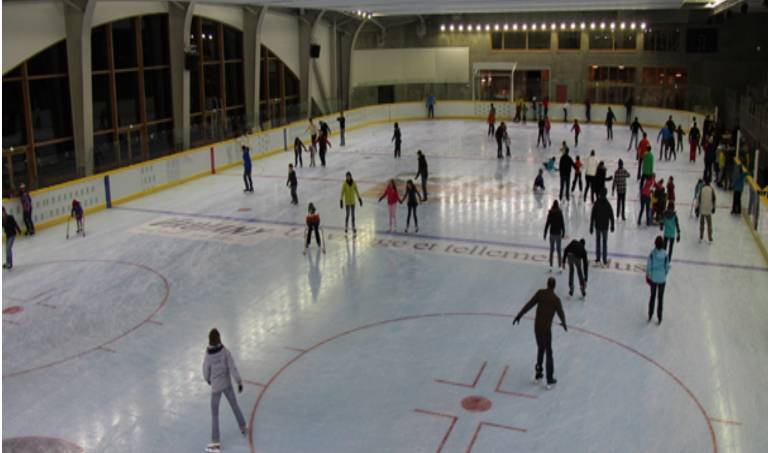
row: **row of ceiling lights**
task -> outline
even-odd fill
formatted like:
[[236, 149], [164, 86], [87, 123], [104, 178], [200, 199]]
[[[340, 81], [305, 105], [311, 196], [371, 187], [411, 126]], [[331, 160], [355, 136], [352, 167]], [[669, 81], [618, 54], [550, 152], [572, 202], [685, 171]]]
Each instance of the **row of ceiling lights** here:
[[[525, 22], [520, 25], [513, 23], [510, 27], [509, 23], [492, 25], [488, 24], [483, 25], [479, 24], [474, 25], [470, 24], [466, 25], [462, 24], [442, 24], [439, 29], [443, 32], [448, 31], [452, 32], [457, 31], [461, 32], [466, 31], [470, 32], [477, 31], [510, 31], [508, 30], [516, 31], [520, 30], [525, 31], [529, 29], [533, 31], [541, 30], [545, 31], [548, 29], [554, 31], [558, 30], [558, 25], [554, 22], [548, 25], [545, 21], [540, 24], [534, 23], [529, 25]], [[607, 23], [602, 21], [598, 23], [594, 22], [589, 23], [581, 22], [578, 26], [576, 22], [571, 22], [569, 27], [564, 21], [559, 26], [560, 31], [568, 29], [573, 30], [586, 30], [588, 27], [591, 31], [597, 29], [604, 30], [607, 28], [614, 31], [617, 27], [621, 30], [629, 29], [634, 30], [638, 29], [642, 30], [646, 30], [646, 23], [642, 21], [639, 25], [635, 22], [622, 22], [618, 23], [614, 22]]]
[[357, 10], [353, 13], [357, 16], [364, 19], [370, 19], [373, 17], [373, 13], [360, 10]]

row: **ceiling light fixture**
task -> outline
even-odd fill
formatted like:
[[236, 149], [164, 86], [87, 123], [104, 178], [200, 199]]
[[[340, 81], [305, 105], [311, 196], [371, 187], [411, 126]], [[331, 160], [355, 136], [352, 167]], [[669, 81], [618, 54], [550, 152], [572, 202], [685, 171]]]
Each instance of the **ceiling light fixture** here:
[[633, 30], [635, 30], [636, 26], [636, 23], [634, 22], [633, 21], [630, 25], [630, 29]]
[[443, 32], [446, 30], [446, 27], [443, 23], [440, 27], [440, 31]]
[[563, 30], [567, 27], [566, 26], [565, 22], [562, 22], [560, 25], [560, 29]]
[[473, 30], [473, 25], [471, 24], [470, 23], [467, 27], [467, 31], [470, 32], [474, 31]]
[[624, 30], [626, 26], [625, 22], [621, 22], [620, 25], [620, 29], [623, 30]]
[[449, 31], [453, 32], [455, 29], [455, 27], [452, 23], [449, 27]]
[[581, 22], [580, 27], [581, 30], [584, 30], [586, 28], [586, 24], [585, 22]]
[[491, 25], [487, 24], [485, 26], [485, 31], [490, 31], [490, 26]]
[[522, 30], [525, 31], [527, 30], [527, 24], [523, 24], [522, 26]]
[[463, 32], [464, 31], [464, 27], [463, 24], [459, 24], [458, 26], [458, 30], [459, 32]]
[[494, 31], [499, 31], [500, 27], [500, 25], [499, 24], [495, 24], [494, 27]]
[[617, 25], [613, 22], [610, 23], [610, 28], [611, 30], [615, 30], [616, 26]]
[[576, 27], [576, 23], [574, 22], [572, 22], [570, 26], [571, 30], [575, 30]]
[[508, 24], [505, 23], [503, 26], [503, 30], [506, 31], [508, 31], [509, 27]]
[[605, 29], [605, 22], [601, 22], [600, 25], [600, 29], [603, 30]]
[[643, 21], [640, 25], [641, 30], [645, 30], [646, 26], [646, 23], [644, 22]]
[[537, 26], [534, 22], [534, 24], [532, 24], [532, 31], [536, 31], [537, 30]]
[[595, 21], [594, 23], [593, 21], [590, 25], [590, 29], [594, 30], [596, 27]]
[[518, 30], [518, 26], [515, 22], [515, 24], [513, 24], [513, 30], [516, 31]]

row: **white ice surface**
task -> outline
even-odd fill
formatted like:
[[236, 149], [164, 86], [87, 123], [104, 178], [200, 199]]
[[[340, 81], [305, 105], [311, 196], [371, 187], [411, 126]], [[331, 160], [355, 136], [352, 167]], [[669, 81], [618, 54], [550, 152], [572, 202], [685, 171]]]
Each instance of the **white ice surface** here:
[[[248, 384], [238, 398], [247, 419], [253, 417], [252, 440], [241, 438], [226, 401], [221, 406], [222, 441], [225, 452], [433, 452], [444, 442], [443, 452], [473, 452], [662, 452], [758, 452], [768, 450], [763, 417], [768, 410], [768, 327], [768, 270], [741, 218], [729, 216], [730, 193], [718, 192], [714, 244], [698, 243], [698, 225], [689, 215], [689, 202], [703, 163], [689, 164], [685, 150], [674, 163], [656, 163], [661, 176], [675, 175], [682, 239], [676, 246], [666, 293], [663, 325], [645, 323], [648, 292], [642, 273], [625, 270], [643, 264], [659, 229], [635, 226], [637, 202], [633, 154], [625, 152], [629, 131], [617, 125], [613, 144], [605, 142], [603, 127], [586, 126], [574, 154], [585, 157], [593, 147], [612, 173], [618, 158], [624, 158], [631, 175], [626, 218], [609, 237], [609, 255], [619, 269], [590, 269], [587, 300], [567, 297], [567, 274], [556, 275], [570, 330], [553, 329], [557, 388], [548, 392], [531, 382], [536, 347], [530, 320], [513, 327], [511, 317], [546, 280], [544, 221], [559, 177], [546, 175], [547, 193], [536, 197], [529, 192], [538, 167], [557, 150], [535, 150], [536, 126], [512, 126], [513, 158], [498, 162], [482, 121], [403, 122], [403, 159], [392, 160], [391, 126], [377, 126], [349, 133], [345, 149], [334, 140], [326, 168], [298, 168], [300, 206], [291, 206], [285, 179], [290, 153], [254, 162], [255, 195], [243, 195], [239, 168], [201, 179], [87, 217], [87, 237], [64, 239], [64, 225], [16, 241], [13, 271], [3, 273], [3, 309], [20, 305], [21, 313], [3, 315], [3, 439], [32, 436], [67, 439], [91, 452], [201, 452], [210, 437], [209, 389], [200, 376], [208, 329], [217, 326]], [[375, 200], [388, 178], [410, 179], [416, 174], [416, 148], [428, 155], [431, 199], [419, 208], [419, 234], [388, 234], [386, 207]], [[252, 239], [149, 232], [148, 224], [165, 218], [253, 227]], [[365, 205], [358, 209], [358, 236], [344, 240], [337, 194], [348, 169], [359, 182]], [[314, 248], [304, 257], [300, 235], [308, 201], [317, 204], [328, 243], [326, 256]], [[592, 261], [594, 240], [588, 235], [589, 203], [573, 201], [565, 206], [568, 237], [586, 237]], [[459, 402], [475, 394], [493, 402], [488, 412], [467, 412]], [[553, 125], [552, 142], [572, 141], [565, 125]], [[476, 246], [497, 250], [496, 258], [467, 255]], [[486, 363], [474, 389], [441, 383], [437, 379], [471, 384]], [[474, 436], [480, 421], [520, 428], [523, 432], [486, 425]], [[447, 437], [452, 418], [426, 414], [415, 409], [459, 417]], [[404, 228], [405, 206], [398, 210], [398, 231]], [[517, 252], [517, 259], [499, 259], [500, 251]], [[497, 389], [531, 395], [534, 399], [500, 393]]]

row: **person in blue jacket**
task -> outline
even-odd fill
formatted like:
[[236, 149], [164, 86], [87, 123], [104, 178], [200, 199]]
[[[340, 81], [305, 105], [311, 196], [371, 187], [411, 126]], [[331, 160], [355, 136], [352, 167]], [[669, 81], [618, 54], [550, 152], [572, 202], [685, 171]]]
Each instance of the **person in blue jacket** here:
[[733, 200], [731, 214], [741, 214], [741, 195], [743, 191], [747, 174], [743, 170], [741, 165], [736, 164], [734, 170], [734, 174], [732, 186], [733, 190]]
[[245, 189], [244, 192], [253, 192], [253, 185], [251, 176], [252, 168], [252, 163], [250, 155], [250, 148], [244, 145], [242, 147], [242, 151], [243, 167], [244, 173], [243, 177], [245, 185]]
[[667, 205], [666, 211], [662, 214], [662, 220], [660, 223], [660, 228], [663, 232], [664, 242], [664, 248], [668, 250], [669, 261], [671, 261], [675, 239], [675, 237], [678, 243], [680, 240], [680, 227], [678, 217], [676, 213], [674, 204], [671, 200]]
[[651, 322], [654, 312], [656, 295], [658, 294], [658, 307], [656, 311], [658, 325], [662, 323], [663, 299], [666, 282], [666, 278], [670, 268], [669, 260], [664, 245], [664, 240], [661, 236], [657, 236], [655, 240], [655, 247], [648, 256], [646, 264], [646, 280], [650, 286], [650, 294], [648, 314], [648, 322]]

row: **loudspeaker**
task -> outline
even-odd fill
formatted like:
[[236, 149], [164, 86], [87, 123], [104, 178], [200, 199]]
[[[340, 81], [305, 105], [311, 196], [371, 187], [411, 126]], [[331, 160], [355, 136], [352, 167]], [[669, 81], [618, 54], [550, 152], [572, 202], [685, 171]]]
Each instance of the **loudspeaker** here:
[[317, 44], [311, 44], [310, 47], [310, 58], [319, 58], [320, 54], [321, 46]]
[[192, 70], [196, 70], [198, 67], [198, 62], [199, 56], [195, 53], [185, 53], [185, 70], [192, 71]]

